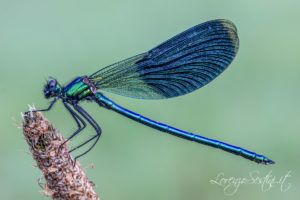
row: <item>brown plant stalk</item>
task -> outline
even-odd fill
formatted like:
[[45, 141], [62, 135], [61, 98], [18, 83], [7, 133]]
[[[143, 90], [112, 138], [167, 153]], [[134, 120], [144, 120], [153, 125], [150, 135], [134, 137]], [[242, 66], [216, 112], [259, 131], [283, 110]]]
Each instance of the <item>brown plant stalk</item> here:
[[[84, 172], [79, 163], [74, 161], [68, 151], [66, 143], [60, 147], [61, 144], [65, 141], [62, 136], [44, 116], [39, 112], [31, 112], [35, 109], [31, 108], [29, 112], [22, 116], [23, 120], [23, 133], [33, 157], [37, 164], [37, 167], [41, 170], [46, 182], [43, 186], [44, 191], [40, 192], [47, 196], [51, 196], [54, 200], [85, 200], [89, 199], [94, 200], [99, 200], [99, 198], [93, 189], [94, 184], [88, 180]], [[59, 146], [60, 150], [58, 152]]]

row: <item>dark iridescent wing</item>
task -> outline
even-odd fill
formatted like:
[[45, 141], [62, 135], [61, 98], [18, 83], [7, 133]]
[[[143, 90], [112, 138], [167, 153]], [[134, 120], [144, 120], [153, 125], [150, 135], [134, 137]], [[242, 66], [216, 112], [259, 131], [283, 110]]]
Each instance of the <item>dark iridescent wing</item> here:
[[147, 52], [130, 58], [101, 69], [89, 77], [98, 89], [134, 98], [155, 99], [170, 98], [186, 94], [204, 86], [215, 78], [222, 72], [223, 72], [232, 61], [236, 54], [238, 49], [238, 38], [236, 28], [232, 22], [225, 20], [213, 20], [195, 26], [179, 34]]

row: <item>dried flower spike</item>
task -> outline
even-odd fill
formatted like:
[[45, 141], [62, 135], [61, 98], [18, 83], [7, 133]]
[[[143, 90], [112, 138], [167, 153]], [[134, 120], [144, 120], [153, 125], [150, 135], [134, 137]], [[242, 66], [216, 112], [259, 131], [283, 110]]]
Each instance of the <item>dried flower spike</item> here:
[[[54, 200], [85, 200], [89, 199], [94, 200], [99, 200], [99, 198], [93, 189], [94, 184], [88, 180], [83, 170], [80, 166], [79, 162], [76, 162], [75, 167], [71, 156], [67, 149], [67, 145], [65, 144], [58, 150], [60, 146], [64, 141], [63, 137], [55, 129], [49, 122], [40, 112], [29, 112], [21, 116], [23, 117], [23, 133], [28, 144], [33, 157], [36, 161], [37, 165], [41, 170], [46, 182], [44, 185], [44, 189], [41, 193], [47, 196], [51, 196]], [[34, 111], [34, 108], [30, 108], [30, 111]]]

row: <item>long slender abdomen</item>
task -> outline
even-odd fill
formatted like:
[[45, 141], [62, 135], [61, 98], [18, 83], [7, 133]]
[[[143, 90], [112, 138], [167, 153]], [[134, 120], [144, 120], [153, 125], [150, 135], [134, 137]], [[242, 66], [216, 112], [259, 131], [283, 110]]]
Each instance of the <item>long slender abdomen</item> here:
[[122, 107], [112, 101], [106, 97], [99, 93], [95, 94], [97, 101], [100, 105], [117, 112], [125, 116], [138, 122], [161, 131], [166, 132], [172, 135], [185, 139], [193, 141], [210, 146], [221, 149], [228, 152], [238, 155], [255, 162], [265, 164], [273, 164], [274, 162], [266, 157], [244, 149], [239, 147], [238, 147], [225, 143], [215, 140], [203, 137], [195, 134], [180, 130], [170, 126], [152, 120], [133, 112]]

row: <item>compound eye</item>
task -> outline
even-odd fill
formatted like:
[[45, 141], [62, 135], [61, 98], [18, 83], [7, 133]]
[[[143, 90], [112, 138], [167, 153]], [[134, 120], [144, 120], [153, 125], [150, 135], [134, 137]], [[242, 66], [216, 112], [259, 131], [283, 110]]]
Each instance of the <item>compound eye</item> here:
[[51, 79], [48, 81], [48, 85], [51, 87], [52, 87], [56, 86], [56, 80], [55, 79]]

